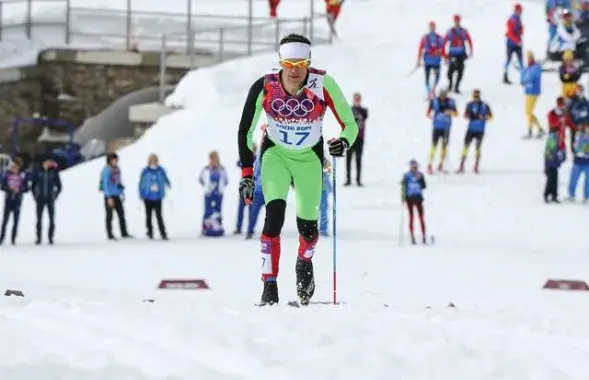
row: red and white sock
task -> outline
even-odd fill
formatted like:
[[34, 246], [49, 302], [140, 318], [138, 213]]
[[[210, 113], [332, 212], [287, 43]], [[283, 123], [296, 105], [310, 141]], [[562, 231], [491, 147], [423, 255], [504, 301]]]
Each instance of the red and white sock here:
[[299, 242], [298, 257], [305, 261], [311, 261], [313, 257], [316, 245], [319, 238], [318, 234], [311, 242], [307, 242], [300, 234], [299, 238]]
[[261, 245], [262, 269], [262, 279], [265, 281], [276, 281], [278, 275], [281, 250], [281, 245], [280, 236], [271, 238], [262, 234], [260, 239]]

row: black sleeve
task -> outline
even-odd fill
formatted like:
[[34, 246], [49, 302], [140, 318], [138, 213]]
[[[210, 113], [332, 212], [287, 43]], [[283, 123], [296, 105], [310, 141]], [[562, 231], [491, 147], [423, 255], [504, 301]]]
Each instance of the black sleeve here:
[[367, 108], [363, 108], [363, 114], [364, 120], [368, 119], [368, 110]]
[[419, 183], [421, 187], [422, 191], [424, 189], [426, 189], [426, 185], [425, 178], [422, 174], [420, 179], [419, 182]]
[[57, 170], [55, 173], [55, 197], [56, 199], [59, 195], [62, 189], [62, 185], [59, 172]]
[[256, 109], [256, 102], [259, 95], [263, 90], [264, 82], [264, 77], [262, 77], [251, 85], [247, 98], [243, 108], [241, 119], [239, 124], [238, 137], [239, 159], [241, 164], [241, 168], [253, 167], [254, 159], [252, 150], [250, 150], [247, 144], [247, 136], [252, 124]]

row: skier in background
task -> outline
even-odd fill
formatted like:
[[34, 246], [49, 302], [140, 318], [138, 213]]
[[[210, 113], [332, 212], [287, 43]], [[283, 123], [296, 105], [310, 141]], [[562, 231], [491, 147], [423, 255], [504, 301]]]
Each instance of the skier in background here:
[[457, 116], [457, 110], [454, 100], [448, 97], [448, 90], [441, 88], [439, 97], [435, 98], [430, 102], [426, 115], [427, 117], [432, 119], [433, 130], [432, 135], [432, 143], [429, 154], [428, 170], [428, 174], [433, 174], [433, 163], [438, 144], [441, 140], [442, 144], [439, 164], [437, 170], [442, 172], [444, 169], [444, 162], [446, 157], [447, 149], [452, 121], [452, 117]]
[[[252, 136], [262, 112], [266, 113], [268, 124], [265, 137], [261, 146], [262, 182], [266, 204], [266, 216], [261, 239], [261, 249], [263, 289], [260, 305], [271, 305], [279, 302], [277, 281], [281, 251], [281, 234], [284, 223], [290, 184], [294, 183], [296, 195], [296, 222], [299, 235], [298, 253], [295, 267], [297, 295], [301, 304], [308, 305], [315, 291], [314, 270], [312, 261], [319, 237], [318, 224], [318, 211], [321, 197], [322, 183], [321, 176], [324, 156], [323, 123], [327, 108], [331, 109], [342, 130], [338, 137], [328, 140], [329, 155], [341, 158], [354, 142], [359, 131], [351, 109], [336, 81], [324, 71], [311, 67], [311, 42], [304, 36], [297, 34], [289, 34], [280, 41], [279, 50], [281, 71], [265, 75], [254, 82], [248, 93], [243, 110], [238, 133], [238, 144], [243, 177], [240, 183], [240, 193], [245, 202], [252, 202], [255, 185], [252, 177], [253, 171]], [[302, 112], [290, 113], [285, 107], [294, 103]]]
[[104, 194], [105, 213], [106, 213], [105, 221], [107, 236], [108, 240], [117, 240], [113, 234], [112, 229], [113, 211], [116, 212], [119, 222], [121, 238], [131, 238], [132, 236], [128, 233], [123, 202], [124, 200], [124, 186], [122, 182], [122, 177], [119, 165], [119, 159], [117, 153], [111, 153], [106, 155], [106, 164], [101, 173], [101, 190]]
[[584, 189], [583, 200], [586, 204], [589, 200], [589, 125], [585, 125], [584, 129], [579, 132], [574, 144], [573, 155], [573, 165], [570, 176], [568, 192], [568, 201], [575, 201], [575, 196], [576, 188], [582, 174], [584, 175]]
[[277, 9], [280, 3], [280, 0], [268, 0], [269, 3], [270, 15], [271, 18], [276, 18], [277, 16]]
[[[473, 46], [471, 37], [467, 30], [461, 26], [461, 15], [455, 15], [453, 19], [454, 21], [454, 26], [448, 30], [444, 39], [444, 55], [449, 65], [447, 76], [449, 82], [448, 91], [453, 91], [460, 94], [460, 85], [463, 78], [465, 63], [468, 57], [473, 55]], [[471, 54], [467, 53], [467, 44]], [[454, 73], [458, 74], [454, 82]], [[445, 48], [448, 43], [448, 47], [447, 54]]]
[[568, 106], [568, 113], [574, 126], [570, 131], [570, 144], [571, 150], [574, 155], [574, 144], [577, 133], [583, 130], [587, 124], [589, 126], [589, 102], [585, 96], [584, 92], [584, 88], [582, 85], [578, 85], [574, 96], [570, 98]]
[[209, 153], [209, 164], [200, 172], [199, 181], [205, 190], [204, 203], [204, 212], [202, 226], [202, 235], [209, 237], [218, 237], [224, 235], [224, 229], [222, 223], [223, 219], [222, 212], [223, 192], [228, 183], [228, 178], [225, 169], [221, 164], [218, 152], [214, 151]]
[[[240, 235], [242, 232], [243, 222], [245, 214], [246, 208], [248, 213], [248, 220], [251, 220], [252, 204], [246, 204], [242, 202], [240, 196], [238, 203], [238, 209], [236, 229], [233, 233], [235, 235]], [[257, 147], [255, 143], [252, 150], [255, 157], [257, 157]], [[241, 167], [240, 159], [237, 162], [237, 167]]]
[[323, 168], [323, 172], [322, 177], [323, 185], [321, 194], [320, 209], [320, 225], [319, 229], [322, 236], [329, 236], [328, 230], [329, 218], [329, 196], [333, 191], [332, 187], [331, 178], [331, 162], [329, 159], [325, 159]]
[[166, 195], [166, 189], [171, 187], [167, 174], [164, 168], [160, 166], [158, 157], [154, 154], [150, 154], [148, 158], [148, 165], [142, 170], [139, 181], [139, 197], [144, 202], [146, 223], [146, 234], [149, 239], [153, 239], [153, 235], [152, 214], [155, 212], [158, 228], [160, 235], [163, 240], [168, 240], [165, 226], [162, 215], [163, 200]]
[[48, 211], [49, 221], [48, 240], [50, 244], [54, 244], [54, 239], [55, 225], [54, 221], [55, 209], [55, 202], [62, 189], [60, 177], [56, 162], [48, 157], [42, 163], [41, 170], [36, 171], [33, 175], [31, 188], [36, 204], [36, 216], [37, 220], [36, 227], [36, 232], [37, 236], [36, 243], [37, 245], [41, 244], [42, 224], [43, 214], [46, 207]]
[[557, 126], [550, 126], [544, 152], [546, 183], [544, 193], [544, 199], [546, 203], [554, 202], [555, 203], [560, 203], [558, 196], [558, 171], [561, 165], [566, 160], [566, 148], [563, 148], [562, 143], [562, 139]]
[[[572, 12], [565, 10], [562, 14], [562, 18], [557, 27], [556, 33], [550, 42], [549, 49], [549, 56], [555, 60], [562, 57], [562, 53], [568, 50], [574, 53], [576, 51], [577, 45], [582, 36], [580, 31], [574, 23]], [[576, 58], [585, 59], [585, 56], [576, 57]]]
[[577, 83], [582, 75], [581, 67], [574, 62], [574, 55], [572, 51], [568, 50], [563, 53], [562, 57], [563, 61], [559, 69], [559, 76], [562, 83], [562, 93], [561, 95], [567, 98], [574, 96], [577, 87]]
[[[253, 199], [250, 206], [248, 204], [249, 210], [249, 218], [246, 239], [249, 239], [253, 238], [255, 226], [256, 226], [259, 214], [261, 210], [264, 206], [265, 202], [262, 185], [261, 155], [254, 147], [253, 151], [256, 158], [254, 162], [254, 178], [255, 186], [254, 190]], [[244, 203], [240, 198], [240, 203], [244, 204]], [[265, 129], [265, 126], [262, 127]]]
[[401, 182], [402, 188], [402, 194], [403, 202], [405, 203], [409, 213], [409, 229], [411, 237], [411, 241], [415, 246], [416, 242], [414, 231], [414, 210], [416, 208], [419, 218], [422, 236], [422, 243], [427, 244], [426, 235], [426, 229], [424, 216], [423, 197], [423, 192], [426, 188], [426, 184], [423, 173], [418, 170], [418, 163], [414, 158], [409, 162], [410, 170], [406, 173], [404, 175]]
[[326, 4], [326, 11], [328, 23], [332, 34], [337, 37], [337, 33], [335, 29], [335, 23], [340, 14], [341, 10], [344, 0], [325, 0]]
[[562, 11], [567, 10], [572, 10], [572, 5], [570, 0], [547, 0], [545, 12], [546, 12], [546, 19], [548, 23], [548, 31], [549, 35], [548, 42], [548, 47], [555, 36], [557, 32], [557, 29], [559, 24]]
[[521, 19], [521, 15], [523, 11], [521, 4], [517, 3], [514, 7], [514, 12], [507, 21], [506, 44], [506, 53], [507, 53], [504, 71], [503, 83], [507, 84], [511, 84], [508, 75], [509, 67], [511, 63], [512, 55], [515, 54], [518, 60], [520, 70], [523, 69], [523, 63], [522, 50], [523, 42], [522, 38], [524, 29]]
[[485, 102], [481, 98], [480, 90], [473, 90], [473, 99], [466, 106], [464, 117], [469, 120], [469, 121], [464, 141], [464, 146], [462, 152], [460, 166], [457, 172], [460, 173], [464, 173], [464, 164], [467, 157], [470, 145], [474, 139], [476, 140], [475, 151], [475, 159], [474, 172], [478, 174], [479, 172], [479, 165], [481, 153], [481, 148], [487, 121], [491, 120], [493, 116], [490, 106]]
[[15, 158], [10, 167], [5, 173], [1, 179], [0, 186], [1, 190], [5, 192], [5, 197], [2, 224], [0, 232], [0, 245], [2, 244], [5, 238], [7, 225], [11, 214], [13, 218], [13, 223], [11, 237], [11, 241], [12, 245], [15, 245], [18, 231], [19, 219], [23, 195], [28, 191], [25, 173], [21, 172], [23, 164], [22, 160], [19, 158]]
[[544, 134], [544, 130], [534, 113], [534, 111], [538, 98], [541, 94], [542, 68], [536, 61], [533, 52], [529, 51], [527, 53], [527, 67], [521, 71], [520, 83], [524, 86], [525, 102], [525, 112], [528, 122], [527, 134], [524, 138], [532, 138], [532, 132], [534, 125], [538, 130], [538, 138], [542, 137]]
[[[429, 32], [422, 37], [419, 44], [416, 68], [420, 67], [423, 61], [425, 76], [425, 86], [427, 95], [429, 100], [433, 99], [440, 77], [440, 68], [442, 60], [444, 57], [444, 38], [440, 35], [436, 33], [436, 24], [432, 20], [429, 24]], [[434, 75], [433, 85], [430, 84], [430, 80], [432, 71]]]
[[566, 103], [565, 98], [561, 96], [557, 98], [556, 107], [549, 112], [547, 116], [548, 120], [549, 128], [554, 129], [558, 132], [559, 136], [559, 149], [566, 149], [566, 128], [572, 131], [575, 127], [570, 117], [567, 112]]
[[359, 129], [358, 137], [353, 145], [349, 149], [346, 155], [346, 171], [347, 179], [344, 186], [348, 186], [351, 185], [351, 171], [352, 157], [355, 156], [356, 170], [356, 182], [359, 187], [363, 186], [361, 181], [362, 163], [362, 159], [364, 144], [366, 121], [368, 117], [368, 110], [360, 104], [362, 100], [360, 93], [355, 93], [353, 96], [352, 112]]

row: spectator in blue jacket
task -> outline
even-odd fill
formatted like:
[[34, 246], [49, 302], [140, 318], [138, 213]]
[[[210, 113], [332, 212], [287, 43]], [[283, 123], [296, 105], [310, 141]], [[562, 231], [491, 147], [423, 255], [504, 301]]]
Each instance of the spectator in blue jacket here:
[[144, 201], [146, 221], [147, 235], [149, 239], [153, 239], [153, 235], [152, 214], [155, 212], [160, 235], [163, 240], [168, 240], [168, 239], [162, 215], [162, 202], [166, 194], [166, 189], [171, 187], [167, 174], [164, 168], [159, 165], [159, 160], [156, 154], [151, 154], [148, 159], [148, 164], [142, 171], [139, 182], [139, 193], [140, 199]]
[[579, 132], [574, 145], [574, 163], [571, 172], [568, 191], [569, 195], [569, 200], [574, 201], [576, 189], [582, 173], [585, 177], [584, 182], [584, 202], [589, 201], [589, 125], [586, 125], [583, 131]]
[[544, 199], [546, 203], [554, 202], [555, 203], [560, 203], [558, 196], [558, 170], [566, 158], [566, 148], [564, 148], [559, 135], [559, 131], [557, 127], [551, 127], [547, 138], [544, 155], [546, 182], [544, 194]]
[[[243, 201], [241, 197], [239, 197], [238, 206], [238, 211], [236, 228], [233, 235], [238, 235], [242, 233], [242, 229], [245, 211], [246, 207], [247, 208], [249, 219], [250, 221], [252, 218], [252, 204], [246, 205]], [[257, 148], [255, 143], [252, 150], [255, 157], [257, 157]], [[238, 159], [237, 163], [237, 167], [241, 169], [241, 163]]]
[[118, 164], [119, 162], [118, 154], [111, 153], [106, 156], [106, 164], [101, 173], [101, 190], [104, 194], [104, 202], [106, 214], [106, 226], [107, 238], [110, 240], [116, 240], [112, 231], [113, 209], [116, 213], [119, 221], [121, 234], [122, 238], [132, 238], [128, 232], [126, 222], [123, 204], [124, 196], [124, 186], [122, 182], [121, 171]]
[[32, 191], [36, 204], [36, 215], [37, 219], [36, 228], [36, 233], [37, 237], [36, 242], [37, 245], [41, 244], [42, 238], [42, 221], [45, 208], [48, 210], [49, 222], [48, 238], [49, 244], [54, 244], [54, 239], [55, 225], [54, 221], [55, 209], [55, 202], [61, 191], [62, 187], [57, 163], [52, 158], [47, 158], [42, 163], [42, 168], [33, 174], [32, 179]]
[[249, 215], [248, 228], [246, 236], [246, 239], [250, 239], [254, 236], [254, 231], [258, 218], [258, 216], [261, 210], [265, 205], [265, 199], [263, 193], [262, 185], [261, 168], [261, 158], [260, 154], [256, 154], [256, 159], [254, 163], [254, 177], [255, 185], [254, 192], [253, 201], [249, 209]]
[[328, 228], [329, 220], [329, 196], [333, 191], [332, 187], [331, 178], [331, 163], [329, 159], [325, 159], [324, 164], [322, 176], [323, 184], [321, 196], [320, 207], [320, 234], [323, 236], [329, 236]]
[[19, 158], [16, 158], [9, 168], [2, 177], [0, 189], [5, 192], [4, 208], [0, 236], [0, 245], [3, 243], [9, 218], [12, 213], [13, 217], [13, 222], [11, 238], [12, 245], [16, 245], [16, 240], [18, 229], [20, 212], [23, 194], [28, 191], [25, 173], [20, 172], [24, 162]]

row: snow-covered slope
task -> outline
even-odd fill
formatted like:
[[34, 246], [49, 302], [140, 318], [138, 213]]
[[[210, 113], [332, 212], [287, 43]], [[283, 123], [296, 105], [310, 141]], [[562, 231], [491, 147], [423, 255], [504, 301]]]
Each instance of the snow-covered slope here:
[[[540, 290], [547, 277], [584, 278], [589, 261], [584, 243], [586, 210], [581, 204], [545, 206], [542, 201], [542, 141], [521, 141], [525, 126], [521, 88], [501, 85], [504, 23], [513, 5], [507, 1], [399, 1], [347, 2], [339, 24], [341, 42], [331, 47], [314, 48], [314, 66], [327, 69], [347, 92], [361, 91], [370, 110], [365, 156], [365, 188], [338, 188], [338, 258], [339, 298], [344, 304], [336, 307], [315, 305], [305, 310], [282, 306], [266, 309], [252, 308], [260, 293], [258, 243], [232, 238], [213, 240], [198, 239], [202, 205], [197, 176], [210, 150], [217, 149], [231, 174], [231, 188], [225, 199], [226, 229], [231, 230], [237, 207], [236, 129], [248, 86], [277, 62], [274, 54], [239, 60], [188, 74], [169, 101], [186, 107], [161, 119], [139, 142], [120, 153], [123, 176], [129, 190], [126, 205], [132, 231], [143, 236], [143, 215], [135, 191], [139, 171], [152, 151], [159, 154], [174, 184], [165, 211], [172, 239], [170, 243], [148, 242], [104, 243], [103, 208], [97, 182], [102, 160], [91, 162], [63, 173], [65, 189], [58, 203], [56, 247], [33, 247], [33, 203], [28, 199], [23, 207], [19, 247], [0, 248], [0, 286], [22, 288], [29, 298], [23, 301], [0, 299], [0, 379], [30, 379], [49, 374], [59, 379], [256, 379], [267, 376], [283, 379], [472, 380], [477, 379], [584, 379], [589, 372], [587, 339], [589, 331], [584, 316], [589, 309], [589, 300], [581, 294], [552, 293]], [[397, 241], [400, 207], [398, 181], [410, 157], [425, 162], [431, 133], [425, 110], [422, 75], [406, 76], [414, 63], [416, 43], [431, 18], [445, 26], [458, 11], [475, 39], [475, 56], [468, 64], [463, 91], [479, 88], [497, 115], [489, 127], [483, 152], [482, 173], [427, 177], [426, 209], [428, 225], [437, 245], [425, 247], [399, 247]], [[294, 298], [294, 264], [297, 242], [292, 201], [285, 228], [280, 282], [281, 300]], [[331, 300], [331, 240], [322, 238], [316, 257], [317, 300]], [[544, 43], [543, 6], [525, 2], [526, 46], [541, 55]], [[210, 291], [160, 293], [154, 289], [161, 278], [200, 277], [210, 282]], [[558, 91], [557, 78], [546, 75], [537, 114], [544, 116]], [[452, 131], [449, 167], [457, 165], [465, 123], [459, 120]], [[331, 115], [326, 122], [327, 137], [338, 133]], [[565, 186], [569, 165], [562, 170], [561, 191]], [[456, 98], [463, 110], [468, 94]], [[146, 296], [157, 299], [153, 304], [140, 303]], [[343, 174], [344, 162], [338, 162], [339, 174]], [[451, 301], [458, 309], [444, 308]]]

